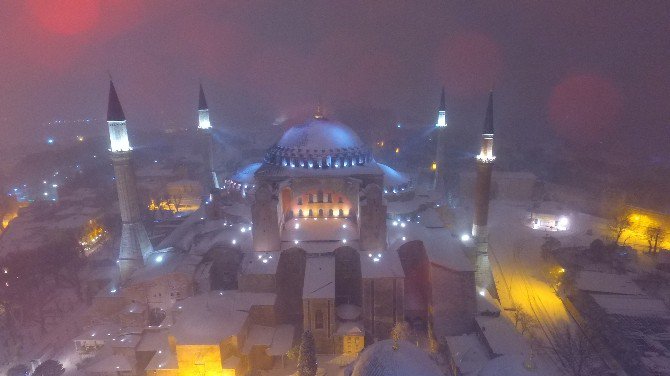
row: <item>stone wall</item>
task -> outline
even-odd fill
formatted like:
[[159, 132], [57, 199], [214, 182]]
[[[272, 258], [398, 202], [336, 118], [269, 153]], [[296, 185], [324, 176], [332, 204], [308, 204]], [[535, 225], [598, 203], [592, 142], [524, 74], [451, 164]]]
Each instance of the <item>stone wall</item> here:
[[432, 313], [433, 327], [437, 338], [440, 339], [445, 336], [461, 335], [472, 331], [474, 327], [474, 319], [476, 311], [476, 299], [475, 276], [473, 271], [454, 271], [431, 263], [430, 270]]
[[362, 313], [366, 336], [372, 339], [384, 339], [389, 338], [392, 329], [395, 324], [404, 320], [404, 307], [403, 303], [404, 291], [404, 286], [403, 279], [399, 278], [380, 278], [374, 279], [364, 278], [362, 283], [363, 287], [363, 302]]

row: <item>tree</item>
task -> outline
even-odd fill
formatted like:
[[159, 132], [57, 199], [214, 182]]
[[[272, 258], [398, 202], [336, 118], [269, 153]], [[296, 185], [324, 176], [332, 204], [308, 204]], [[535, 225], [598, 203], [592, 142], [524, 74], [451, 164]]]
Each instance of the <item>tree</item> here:
[[303, 332], [302, 338], [302, 342], [300, 346], [300, 351], [298, 361], [298, 376], [315, 376], [317, 372], [318, 366], [316, 357], [315, 340], [310, 330]]
[[557, 249], [561, 246], [561, 242], [557, 239], [551, 236], [546, 236], [544, 242], [541, 247], [541, 255], [544, 260], [548, 260], [551, 253], [553, 251]]
[[7, 372], [7, 376], [27, 376], [30, 374], [30, 370], [28, 366], [24, 364], [17, 364], [9, 369]]
[[621, 210], [614, 213], [608, 224], [608, 228], [613, 240], [613, 243], [618, 245], [624, 232], [632, 226], [632, 224], [628, 215], [625, 211]]
[[65, 371], [63, 365], [58, 361], [51, 359], [45, 361], [38, 365], [32, 375], [33, 376], [61, 376]]
[[527, 313], [523, 307], [515, 301], [512, 305], [514, 322], [516, 328], [519, 329], [522, 335], [534, 335], [534, 331], [539, 325], [535, 317]]
[[589, 342], [585, 334], [579, 329], [573, 329], [567, 324], [561, 326], [548, 328], [548, 346], [549, 353], [565, 372], [571, 376], [584, 376], [591, 373], [591, 366], [596, 357], [595, 351]]
[[397, 350], [399, 345], [399, 341], [408, 339], [409, 333], [409, 325], [405, 322], [397, 322], [394, 326], [391, 332], [391, 336], [394, 342], [393, 347], [394, 350]]
[[591, 259], [598, 262], [601, 262], [605, 260], [606, 252], [605, 245], [603, 241], [599, 239], [596, 239], [591, 242], [589, 247], [587, 251]]
[[659, 227], [648, 227], [646, 233], [646, 239], [648, 243], [649, 247], [649, 253], [659, 253], [659, 243], [663, 242], [665, 235], [665, 231]]

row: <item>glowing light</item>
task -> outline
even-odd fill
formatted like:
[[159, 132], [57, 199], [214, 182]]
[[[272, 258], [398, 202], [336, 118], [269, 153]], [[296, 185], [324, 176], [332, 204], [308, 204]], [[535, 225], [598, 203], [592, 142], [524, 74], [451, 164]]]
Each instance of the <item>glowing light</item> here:
[[347, 227], [346, 223], [345, 225], [344, 223], [342, 226], [343, 229], [346, 229]]
[[126, 152], [132, 150], [129, 142], [126, 125], [126, 121], [108, 121], [109, 134], [110, 138], [110, 150], [113, 152]]
[[115, 292], [116, 294], [117, 290], [118, 289], [114, 288], [110, 290], [110, 293], [114, 294]]
[[404, 236], [402, 236], [402, 241], [406, 241], [406, 237]]
[[55, 140], [52, 138], [50, 138], [46, 140], [47, 144], [54, 144]]
[[237, 243], [236, 239], [233, 239], [231, 243], [234, 245]]
[[296, 223], [294, 226], [295, 229], [299, 229], [300, 227], [299, 223]]
[[239, 230], [243, 233], [247, 232], [246, 231], [246, 228], [243, 227]]
[[464, 235], [461, 235], [461, 241], [463, 242], [467, 242], [471, 239], [470, 235], [466, 234], [462, 234]]
[[407, 225], [403, 222], [401, 223], [400, 224], [401, 228], [405, 228], [406, 226]]
[[568, 218], [566, 217], [560, 217], [557, 224], [557, 228], [560, 230], [567, 230], [567, 229], [569, 222]]
[[439, 111], [438, 112], [438, 117], [437, 122], [435, 126], [438, 127], [445, 127], [447, 126], [446, 117], [446, 111], [442, 110], [441, 110]]
[[203, 109], [198, 111], [199, 119], [198, 125], [198, 129], [207, 130], [212, 128], [210, 121], [209, 115], [209, 111], [207, 109]]
[[479, 291], [479, 295], [484, 296], [486, 295], [485, 289], [484, 291], [483, 289]]
[[392, 225], [397, 227], [398, 226], [398, 222], [396, 221], [394, 221], [393, 220]]
[[343, 238], [342, 243], [346, 244], [347, 243], [347, 239], [344, 239]]
[[437, 164], [436, 162], [432, 162], [431, 167], [431, 171], [436, 171], [437, 169]]
[[76, 136], [76, 138], [79, 142], [83, 142], [84, 141], [84, 137], [80, 135]]
[[268, 263], [268, 259], [263, 259], [262, 262], [264, 263]]
[[397, 154], [399, 154], [400, 150], [400, 148], [398, 147], [396, 147], [395, 152]]
[[294, 240], [294, 244], [298, 244], [300, 242], [298, 240]]
[[164, 259], [164, 255], [158, 255], [155, 259], [155, 260], [157, 263], [161, 263]]

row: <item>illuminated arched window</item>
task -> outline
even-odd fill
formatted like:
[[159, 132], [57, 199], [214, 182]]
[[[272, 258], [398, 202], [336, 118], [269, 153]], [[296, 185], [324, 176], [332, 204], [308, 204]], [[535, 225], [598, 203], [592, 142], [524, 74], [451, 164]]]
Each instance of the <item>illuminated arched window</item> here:
[[309, 209], [309, 216], [312, 217], [313, 217], [313, 209]]
[[303, 210], [301, 209], [298, 210], [298, 215], [299, 217], [303, 217]]
[[338, 215], [340, 216], [338, 217], [342, 217], [344, 216], [343, 209], [339, 209]]
[[319, 217], [323, 217], [323, 213], [324, 213], [322, 208], [320, 208], [318, 213]]
[[327, 214], [331, 217], [335, 216], [334, 215], [333, 209], [331, 209], [333, 208], [329, 209], [329, 214]]

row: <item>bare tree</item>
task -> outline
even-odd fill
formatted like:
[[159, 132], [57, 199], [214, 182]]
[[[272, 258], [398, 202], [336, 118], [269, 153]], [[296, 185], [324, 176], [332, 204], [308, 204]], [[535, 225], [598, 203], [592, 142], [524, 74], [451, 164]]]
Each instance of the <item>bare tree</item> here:
[[610, 219], [608, 225], [608, 229], [613, 240], [614, 244], [618, 245], [621, 238], [623, 234], [626, 230], [631, 228], [632, 224], [628, 215], [625, 211], [621, 210], [615, 212]]
[[520, 331], [522, 335], [527, 335], [532, 336], [535, 330], [539, 327], [539, 323], [536, 318], [527, 312], [525, 310], [519, 303], [513, 302], [512, 305], [514, 324], [516, 328]]
[[659, 243], [662, 243], [665, 237], [665, 232], [662, 228], [658, 227], [648, 227], [646, 231], [646, 239], [648, 243], [649, 249], [649, 253], [659, 253]]
[[594, 349], [589, 342], [587, 336], [579, 329], [572, 328], [567, 324], [551, 327], [547, 329], [548, 340], [547, 349], [558, 365], [570, 376], [585, 376], [592, 373], [592, 367], [596, 358], [596, 354]]

